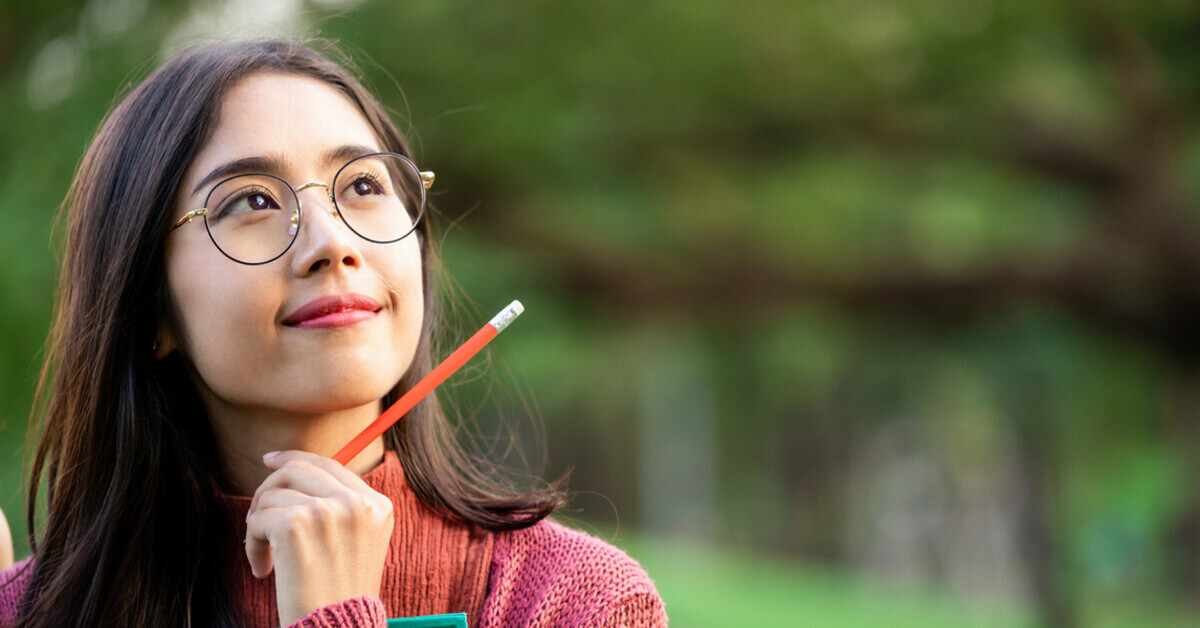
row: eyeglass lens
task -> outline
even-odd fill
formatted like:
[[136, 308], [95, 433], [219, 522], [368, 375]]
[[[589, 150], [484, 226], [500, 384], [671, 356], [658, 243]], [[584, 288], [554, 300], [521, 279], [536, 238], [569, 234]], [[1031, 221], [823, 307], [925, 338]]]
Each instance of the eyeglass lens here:
[[[288, 249], [298, 233], [301, 217], [298, 200], [293, 188], [281, 179], [265, 174], [248, 174], [234, 177], [222, 182], [210, 192], [206, 205], [205, 222], [213, 241], [223, 253], [236, 260], [251, 264], [265, 263], [279, 257]], [[361, 237], [373, 242], [384, 243], [398, 241], [413, 231], [423, 208], [424, 190], [419, 172], [411, 162], [397, 155], [380, 154], [356, 158], [338, 171], [330, 188], [336, 208], [347, 226]]]

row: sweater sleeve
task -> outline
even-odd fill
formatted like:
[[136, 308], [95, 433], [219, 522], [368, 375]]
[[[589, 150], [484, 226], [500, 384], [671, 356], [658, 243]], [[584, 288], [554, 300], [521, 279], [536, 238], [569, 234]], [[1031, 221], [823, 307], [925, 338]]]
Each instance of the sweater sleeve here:
[[18, 613], [25, 594], [29, 579], [32, 575], [32, 557], [16, 562], [10, 569], [0, 571], [0, 628], [6, 628], [15, 624], [19, 618]]
[[498, 535], [495, 546], [488, 593], [479, 627], [506, 626], [570, 626], [581, 628], [620, 626], [666, 626], [667, 619], [663, 602], [649, 577], [636, 561], [617, 548], [597, 538], [550, 521], [543, 521], [529, 528]]
[[[306, 617], [291, 624], [288, 628], [384, 628], [386, 624], [386, 610], [381, 600], [374, 596], [361, 596], [325, 606], [309, 613]], [[17, 563], [8, 570], [0, 571], [0, 628], [7, 628], [16, 624], [20, 605], [24, 596], [32, 570], [25, 567], [31, 564], [32, 559], [28, 558]]]
[[387, 620], [385, 606], [377, 596], [361, 596], [325, 606], [314, 610], [302, 619], [291, 624], [288, 628], [385, 628]]
[[668, 624], [663, 601], [655, 592], [640, 592], [625, 596], [609, 607], [603, 609], [589, 621], [588, 626], [598, 628], [619, 628], [633, 626], [641, 626], [657, 628], [665, 628]]

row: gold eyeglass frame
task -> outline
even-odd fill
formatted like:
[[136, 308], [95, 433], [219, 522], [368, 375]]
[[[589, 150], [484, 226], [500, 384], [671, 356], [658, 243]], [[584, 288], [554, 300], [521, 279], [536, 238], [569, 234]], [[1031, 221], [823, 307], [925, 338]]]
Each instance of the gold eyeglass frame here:
[[[291, 225], [298, 233], [302, 207], [302, 203], [299, 197], [300, 192], [313, 187], [323, 187], [334, 209], [330, 214], [340, 219], [353, 233], [370, 242], [383, 244], [396, 242], [403, 239], [415, 231], [424, 213], [425, 203], [425, 191], [430, 189], [435, 179], [435, 173], [431, 171], [421, 171], [412, 160], [403, 155], [387, 152], [378, 152], [355, 157], [338, 169], [333, 178], [335, 182], [342, 171], [358, 160], [381, 156], [396, 156], [407, 162], [419, 176], [422, 186], [420, 202], [417, 216], [410, 231], [395, 239], [382, 241], [369, 238], [360, 233], [346, 222], [330, 185], [321, 181], [311, 181], [295, 187], [281, 177], [266, 173], [242, 173], [225, 178], [215, 184], [209, 191], [205, 199], [205, 206], [214, 191], [222, 185], [231, 180], [243, 177], [256, 176], [265, 176], [278, 180], [291, 189], [296, 201], [296, 208], [290, 219]], [[169, 229], [166, 236], [196, 218], [205, 217], [206, 231], [214, 245], [227, 257], [236, 262], [247, 265], [260, 265], [269, 263], [283, 256], [289, 250], [295, 240], [295, 233], [287, 246], [276, 256], [261, 262], [247, 262], [233, 257], [218, 244], [207, 223], [208, 207], [201, 207], [188, 212]]]

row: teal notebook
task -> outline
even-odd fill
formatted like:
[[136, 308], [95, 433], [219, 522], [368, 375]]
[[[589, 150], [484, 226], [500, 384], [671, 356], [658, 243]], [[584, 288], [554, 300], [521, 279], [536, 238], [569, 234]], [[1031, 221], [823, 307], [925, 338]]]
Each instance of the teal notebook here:
[[467, 628], [466, 613], [447, 614], [387, 619], [387, 628]]
[[467, 628], [466, 613], [448, 614], [423, 616], [404, 618], [394, 618], [387, 621], [388, 628]]

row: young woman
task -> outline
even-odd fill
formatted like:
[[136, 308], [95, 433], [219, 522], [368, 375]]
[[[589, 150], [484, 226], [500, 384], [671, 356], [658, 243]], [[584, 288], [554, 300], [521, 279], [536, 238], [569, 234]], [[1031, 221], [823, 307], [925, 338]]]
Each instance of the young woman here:
[[[419, 171], [398, 131], [378, 103], [347, 69], [300, 43], [272, 41], [207, 45], [174, 57], [128, 94], [105, 120], [82, 161], [68, 197], [69, 232], [49, 350], [37, 396], [43, 402], [25, 505], [32, 555], [0, 574], [0, 626], [382, 626], [389, 617], [465, 612], [471, 626], [548, 625], [598, 626], [666, 624], [662, 600], [637, 562], [603, 542], [545, 519], [562, 501], [555, 485], [535, 493], [508, 490], [457, 443], [435, 398], [428, 398], [344, 467], [328, 458], [434, 366], [430, 342], [439, 323], [435, 285], [437, 256], [423, 199], [433, 175]], [[39, 536], [33, 521], [39, 483], [45, 480], [48, 512]]]

